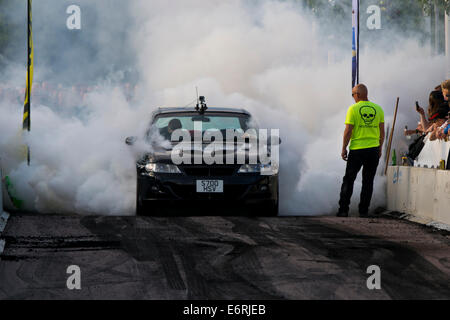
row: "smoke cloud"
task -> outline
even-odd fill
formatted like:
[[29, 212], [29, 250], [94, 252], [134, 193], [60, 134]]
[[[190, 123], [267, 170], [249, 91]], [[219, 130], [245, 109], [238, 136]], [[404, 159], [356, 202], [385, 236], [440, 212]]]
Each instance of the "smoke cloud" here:
[[[295, 2], [285, 1], [206, 0], [100, 1], [78, 1], [82, 10], [83, 26], [80, 32], [65, 30], [65, 9], [70, 2], [46, 1], [35, 2], [35, 78], [37, 82], [61, 83], [64, 88], [80, 84], [93, 87], [86, 91], [82, 105], [66, 100], [54, 105], [34, 102], [32, 106], [32, 130], [30, 134], [21, 132], [22, 104], [4, 97], [0, 102], [0, 152], [5, 170], [12, 179], [18, 198], [23, 199], [26, 209], [42, 212], [73, 212], [91, 214], [134, 214], [136, 174], [134, 164], [138, 154], [149, 146], [143, 145], [131, 148], [123, 143], [126, 136], [143, 135], [153, 110], [158, 106], [184, 106], [195, 99], [195, 86], [205, 96], [209, 106], [242, 107], [248, 109], [263, 128], [279, 128], [281, 136], [280, 207], [283, 215], [308, 215], [331, 214], [336, 211], [340, 187], [345, 167], [340, 155], [346, 110], [352, 103], [350, 82], [351, 76], [351, 18], [335, 28], [347, 32], [330, 40], [330, 27]], [[397, 133], [404, 124], [415, 125], [414, 100], [426, 105], [428, 93], [444, 78], [443, 57], [430, 57], [429, 51], [413, 39], [403, 39], [387, 46], [361, 43], [361, 81], [369, 87], [369, 98], [383, 107], [387, 123], [392, 122], [395, 99], [401, 97]], [[1, 77], [3, 86], [16, 87], [25, 82], [25, 65], [14, 61], [7, 66]], [[383, 206], [385, 201], [385, 179], [377, 175], [372, 207]], [[24, 161], [22, 140], [30, 145], [32, 162], [29, 168]], [[352, 204], [356, 211], [360, 188], [360, 177], [356, 184]], [[124, 89], [124, 82], [133, 87], [134, 95], [131, 100]], [[400, 134], [394, 140], [398, 151], [405, 146]], [[46, 13], [43, 8], [57, 3], [56, 9]], [[48, 22], [63, 24], [49, 31]], [[17, 8], [17, 15], [26, 18], [22, 8]]]

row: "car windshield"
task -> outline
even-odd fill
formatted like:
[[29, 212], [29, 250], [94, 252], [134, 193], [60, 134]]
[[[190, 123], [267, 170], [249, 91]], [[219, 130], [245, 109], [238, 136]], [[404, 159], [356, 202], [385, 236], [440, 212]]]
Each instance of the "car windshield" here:
[[247, 114], [216, 113], [212, 114], [212, 113], [201, 115], [197, 113], [189, 113], [187, 114], [165, 114], [157, 115], [154, 120], [154, 125], [161, 131], [167, 130], [171, 127], [174, 129], [185, 129], [190, 131], [194, 130], [194, 122], [201, 122], [203, 131], [214, 129], [223, 131], [227, 129], [241, 130], [245, 132], [250, 126], [254, 128], [255, 126], [251, 123], [251, 118]]

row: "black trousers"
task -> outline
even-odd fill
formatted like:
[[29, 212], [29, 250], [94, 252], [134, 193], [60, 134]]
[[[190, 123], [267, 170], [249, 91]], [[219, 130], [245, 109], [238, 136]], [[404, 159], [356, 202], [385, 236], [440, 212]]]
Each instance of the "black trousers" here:
[[354, 182], [361, 168], [363, 168], [362, 177], [362, 188], [360, 198], [359, 211], [360, 215], [367, 215], [372, 197], [374, 180], [379, 162], [379, 147], [373, 148], [355, 150], [351, 150], [349, 153], [346, 170], [342, 185], [340, 194], [339, 209], [339, 213], [348, 213], [350, 202], [353, 192]]

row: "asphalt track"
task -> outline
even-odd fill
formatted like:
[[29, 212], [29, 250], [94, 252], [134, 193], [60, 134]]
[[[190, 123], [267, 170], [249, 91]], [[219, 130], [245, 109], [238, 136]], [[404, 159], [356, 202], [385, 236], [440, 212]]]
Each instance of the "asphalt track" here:
[[[230, 217], [122, 217], [21, 214], [13, 212], [1, 237], [6, 242], [4, 251], [0, 257], [0, 299], [315, 299], [450, 299], [450, 238], [448, 233], [404, 221], [383, 217], [369, 219], [325, 217], [289, 217], [267, 218]], [[81, 270], [81, 290], [68, 290], [66, 268], [71, 265], [78, 265]], [[365, 284], [369, 276], [366, 272], [369, 265], [378, 265], [381, 270], [381, 290], [369, 290]]]

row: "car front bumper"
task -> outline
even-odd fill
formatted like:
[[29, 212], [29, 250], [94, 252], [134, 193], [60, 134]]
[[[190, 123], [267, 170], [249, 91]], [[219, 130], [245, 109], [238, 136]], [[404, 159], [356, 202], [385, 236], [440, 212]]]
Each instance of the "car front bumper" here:
[[[265, 176], [258, 174], [236, 174], [232, 176], [219, 176], [213, 177], [209, 176], [201, 177], [193, 177], [182, 174], [169, 174], [155, 173], [151, 175], [143, 175], [138, 173], [138, 189], [140, 200], [145, 201], [174, 201], [178, 202], [185, 201], [191, 202], [206, 201], [223, 201], [227, 202], [232, 201], [250, 203], [257, 203], [270, 201], [274, 202], [278, 201], [278, 175]], [[196, 189], [196, 184], [197, 180], [206, 180], [223, 180], [224, 186], [223, 193], [198, 193]]]

